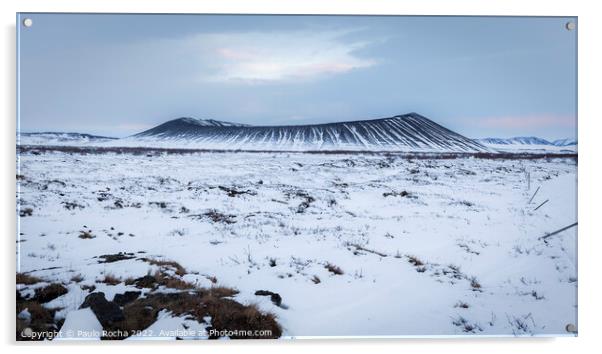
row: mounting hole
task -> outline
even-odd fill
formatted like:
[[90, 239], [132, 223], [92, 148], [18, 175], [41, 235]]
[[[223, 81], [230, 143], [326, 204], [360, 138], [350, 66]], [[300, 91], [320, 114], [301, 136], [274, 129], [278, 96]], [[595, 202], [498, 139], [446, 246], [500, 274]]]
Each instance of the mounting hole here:
[[565, 28], [570, 31], [574, 30], [576, 28], [576, 24], [574, 22], [570, 21], [565, 24]]
[[577, 333], [577, 329], [575, 325], [571, 323], [572, 324], [567, 324], [565, 328], [567, 332], [572, 333]]
[[23, 21], [23, 25], [26, 27], [31, 27], [33, 24], [33, 20], [30, 18], [25, 18]]

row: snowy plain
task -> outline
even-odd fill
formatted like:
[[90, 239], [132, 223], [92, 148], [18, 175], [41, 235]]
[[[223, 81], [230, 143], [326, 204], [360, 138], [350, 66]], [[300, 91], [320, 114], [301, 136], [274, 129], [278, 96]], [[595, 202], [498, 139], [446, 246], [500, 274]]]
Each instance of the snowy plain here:
[[[115, 294], [136, 289], [123, 283], [111, 286], [98, 281], [107, 273], [119, 278], [139, 277], [154, 271], [154, 267], [137, 257], [112, 263], [99, 263], [97, 256], [124, 252], [176, 261], [188, 270], [185, 279], [210, 288], [213, 278], [220, 284], [241, 290], [234, 298], [241, 303], [256, 303], [264, 310], [275, 314], [287, 337], [330, 336], [515, 335], [567, 335], [566, 324], [577, 324], [576, 226], [542, 241], [541, 236], [576, 222], [577, 163], [573, 158], [527, 159], [419, 159], [390, 154], [217, 153], [167, 154], [76, 154], [50, 152], [39, 154], [25, 153], [18, 155], [18, 209], [32, 208], [33, 214], [19, 218], [17, 270], [67, 285], [69, 292], [44, 306], [62, 308], [55, 316], [64, 317], [77, 310], [88, 293], [81, 285], [94, 285], [111, 300]], [[253, 295], [258, 290], [268, 290], [282, 295], [282, 306], [276, 306], [267, 297]], [[185, 320], [162, 314], [158, 326], [172, 326], [176, 330]], [[95, 238], [78, 238], [82, 231], [90, 232]], [[19, 286], [25, 295], [37, 286]], [[71, 279], [79, 273], [84, 280], [75, 284]], [[330, 265], [340, 269], [340, 274], [329, 270]]]

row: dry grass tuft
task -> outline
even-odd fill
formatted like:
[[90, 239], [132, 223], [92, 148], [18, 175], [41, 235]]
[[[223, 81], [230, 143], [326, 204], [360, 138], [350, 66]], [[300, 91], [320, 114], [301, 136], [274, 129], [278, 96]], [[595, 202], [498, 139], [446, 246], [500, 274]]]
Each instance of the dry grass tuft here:
[[111, 274], [105, 274], [104, 278], [100, 281], [103, 283], [110, 285], [115, 285], [119, 284], [123, 282], [122, 279]]
[[36, 289], [35, 291], [34, 300], [40, 303], [46, 303], [51, 301], [67, 293], [68, 291], [62, 284], [54, 283], [45, 287]]
[[185, 281], [179, 278], [171, 276], [160, 271], [156, 271], [154, 275], [157, 285], [161, 285], [169, 288], [183, 290], [192, 289], [196, 289], [197, 287], [196, 285]]
[[[219, 331], [226, 330], [236, 330], [251, 331], [250, 335], [234, 335], [230, 338], [236, 339], [265, 338], [277, 338], [281, 336], [282, 330], [274, 315], [270, 313], [264, 313], [254, 304], [244, 305], [229, 299], [225, 299], [205, 298], [204, 301], [207, 307], [207, 314], [211, 316], [213, 328]], [[267, 331], [266, 335], [262, 336], [251, 332], [256, 330], [263, 331]]]
[[387, 257], [388, 255], [382, 252], [377, 251], [372, 249], [367, 248], [358, 244], [351, 243], [347, 243], [347, 246], [356, 248], [355, 249], [354, 254], [356, 255], [359, 253], [356, 251], [362, 251], [370, 253], [375, 254], [381, 257]]
[[178, 263], [174, 261], [163, 260], [159, 260], [150, 258], [141, 258], [140, 260], [144, 261], [152, 265], [154, 265], [158, 266], [162, 268], [170, 269], [174, 270], [176, 275], [182, 276], [186, 274], [187, 274], [187, 272], [185, 268]]
[[470, 280], [470, 285], [473, 291], [480, 291], [482, 290], [482, 286], [481, 285], [478, 281], [476, 277], [472, 277]]
[[418, 257], [410, 255], [411, 256], [407, 256], [408, 258], [409, 263], [417, 267], [422, 266], [424, 266], [424, 262], [421, 261]]
[[212, 284], [216, 284], [218, 281], [217, 277], [215, 276], [205, 275], [206, 278], [210, 281], [211, 281]]
[[226, 286], [214, 286], [208, 289], [208, 294], [209, 296], [219, 298], [232, 297], [238, 294], [239, 292], [237, 289], [225, 287]]
[[28, 274], [22, 273], [16, 273], [16, 283], [19, 284], [32, 285], [43, 281], [42, 279]]
[[46, 338], [32, 338], [31, 336], [27, 336], [26, 328], [30, 329], [34, 332], [46, 332], [53, 333], [52, 331], [57, 330], [59, 326], [55, 323], [54, 318], [55, 310], [46, 308], [36, 301], [18, 301], [16, 307], [16, 312], [17, 316], [25, 309], [30, 313], [30, 320], [21, 319], [17, 317], [16, 325], [16, 340], [18, 341], [43, 340]]
[[467, 309], [471, 306], [468, 305], [470, 304], [460, 301], [457, 303], [456, 303], [454, 307], [456, 308], [460, 308]]
[[77, 236], [81, 239], [92, 239], [96, 237], [90, 233], [92, 232], [81, 230], [79, 236]]
[[[188, 315], [193, 317], [198, 321], [202, 323], [205, 317], [210, 316], [212, 328], [219, 331], [249, 331], [249, 336], [240, 334], [231, 336], [231, 338], [277, 338], [281, 336], [282, 330], [274, 315], [269, 313], [264, 313], [254, 305], [243, 305], [233, 300], [226, 298], [237, 293], [237, 290], [224, 287], [214, 287], [209, 289], [200, 289], [194, 292], [162, 293], [151, 294], [144, 298], [140, 298], [124, 306], [124, 312], [125, 320], [116, 323], [112, 326], [112, 330], [122, 329], [129, 332], [146, 328], [156, 321], [157, 314], [162, 310], [168, 310], [176, 316]], [[257, 330], [264, 331], [264, 335], [255, 334]]]
[[326, 269], [330, 272], [336, 275], [340, 275], [344, 274], [343, 270], [339, 267], [333, 264], [328, 262], [325, 266]]

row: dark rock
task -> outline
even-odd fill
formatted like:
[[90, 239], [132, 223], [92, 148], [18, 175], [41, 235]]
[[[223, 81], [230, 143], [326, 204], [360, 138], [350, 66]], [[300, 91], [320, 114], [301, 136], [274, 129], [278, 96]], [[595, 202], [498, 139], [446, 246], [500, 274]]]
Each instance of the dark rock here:
[[305, 192], [303, 191], [298, 191], [294, 192], [287, 192], [287, 196], [290, 197], [294, 196], [295, 197], [299, 197], [304, 199], [298, 207], [297, 209], [297, 213], [303, 213], [305, 212], [307, 208], [309, 208], [312, 203], [316, 201], [316, 199]]
[[157, 279], [154, 277], [150, 275], [146, 275], [146, 276], [141, 277], [134, 280], [134, 284], [135, 284], [137, 288], [154, 288], [157, 283]]
[[114, 302], [118, 305], [123, 306], [135, 300], [140, 296], [141, 292], [139, 291], [126, 291], [125, 293], [121, 294], [116, 294], [113, 301]]
[[236, 197], [243, 194], [256, 195], [256, 193], [249, 190], [238, 190], [234, 188], [231, 188], [223, 186], [218, 186], [219, 189], [225, 192], [226, 192], [229, 197]]
[[134, 255], [133, 253], [128, 253], [120, 252], [116, 254], [108, 254], [97, 256], [103, 260], [98, 262], [100, 263], [111, 263], [124, 260], [128, 260], [136, 257]]
[[104, 328], [111, 326], [116, 322], [123, 321], [125, 318], [122, 310], [115, 302], [109, 301], [105, 298], [105, 294], [102, 292], [95, 292], [87, 296], [80, 308], [89, 308], [93, 311], [97, 318]]
[[280, 307], [282, 304], [282, 297], [277, 293], [265, 290], [259, 290], [255, 292], [255, 295], [260, 296], [270, 296], [271, 301], [275, 304], [275, 305]]
[[393, 192], [387, 192], [383, 193], [383, 197], [387, 197], [391, 196], [394, 197], [398, 196], [401, 197], [405, 197], [409, 196], [409, 193], [407, 191], [403, 191], [399, 192], [391, 191]]
[[19, 213], [20, 217], [31, 216], [32, 216], [33, 212], [33, 209], [31, 208], [25, 208], [21, 210], [20, 211]]
[[271, 301], [272, 301], [275, 305], [280, 307], [282, 304], [282, 299], [280, 295], [276, 293], [275, 293], [270, 296]]
[[202, 214], [197, 214], [189, 215], [189, 217], [197, 219], [201, 219], [208, 218], [217, 223], [218, 222], [229, 224], [230, 224], [236, 223], [235, 217], [237, 216], [229, 214], [224, 214], [219, 212], [215, 210], [211, 210]]
[[80, 287], [81, 289], [86, 291], [93, 292], [95, 291], [96, 287], [95, 285], [81, 285]]
[[265, 290], [259, 290], [255, 292], [255, 295], [260, 296], [269, 296], [274, 293], [273, 292]]

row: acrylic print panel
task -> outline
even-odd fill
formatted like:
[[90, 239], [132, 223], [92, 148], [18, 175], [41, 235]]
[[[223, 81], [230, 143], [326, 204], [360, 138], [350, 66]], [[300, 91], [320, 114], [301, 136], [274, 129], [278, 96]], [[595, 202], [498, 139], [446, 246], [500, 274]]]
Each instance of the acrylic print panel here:
[[467, 336], [561, 336], [577, 334], [577, 173], [576, 60], [577, 18], [562, 17], [271, 16], [222, 15], [66, 14], [23, 13], [18, 15], [17, 246], [17, 339], [158, 339]]

